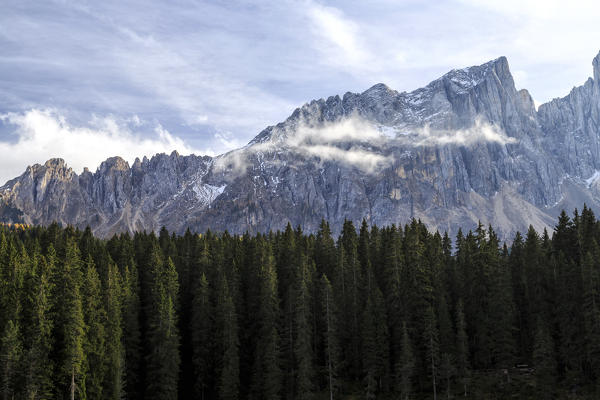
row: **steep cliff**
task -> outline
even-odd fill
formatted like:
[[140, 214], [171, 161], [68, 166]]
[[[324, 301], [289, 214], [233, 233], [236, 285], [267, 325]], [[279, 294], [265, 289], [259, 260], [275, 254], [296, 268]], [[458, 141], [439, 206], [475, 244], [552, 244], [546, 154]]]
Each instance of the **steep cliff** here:
[[352, 93], [312, 101], [295, 110], [286, 121], [263, 130], [245, 147], [214, 158], [160, 154], [130, 165], [119, 157], [107, 159], [94, 173], [86, 170], [78, 176], [59, 159], [28, 167], [24, 174], [0, 188], [0, 219], [45, 225], [53, 221], [84, 227], [89, 224], [97, 234], [104, 236], [123, 231], [156, 230], [163, 226], [175, 231], [194, 230], [264, 231], [283, 228], [288, 221], [314, 231], [322, 218], [327, 218], [337, 231], [345, 219], [381, 224], [402, 223], [418, 217], [431, 227], [455, 233], [458, 227], [474, 228], [478, 221], [498, 227], [502, 238], [509, 238], [517, 230], [525, 231], [530, 223], [539, 229], [550, 227], [560, 210], [581, 207], [583, 202], [600, 211], [600, 53], [593, 61], [593, 76], [582, 86], [574, 88], [569, 95], [540, 106], [538, 112], [527, 90], [517, 90], [505, 57], [477, 66], [451, 71], [425, 87], [409, 93], [395, 91], [380, 83], [360, 94]]

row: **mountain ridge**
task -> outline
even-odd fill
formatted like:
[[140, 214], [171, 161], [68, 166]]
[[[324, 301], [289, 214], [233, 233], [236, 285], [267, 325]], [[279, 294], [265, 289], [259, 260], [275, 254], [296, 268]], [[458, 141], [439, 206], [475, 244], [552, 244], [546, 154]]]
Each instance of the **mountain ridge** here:
[[361, 93], [350, 93], [311, 101], [294, 110], [284, 122], [265, 128], [245, 146], [216, 157], [182, 156], [176, 152], [137, 159], [131, 165], [119, 157], [108, 158], [93, 173], [86, 169], [79, 176], [59, 158], [28, 167], [24, 173], [0, 187], [0, 221], [45, 224], [55, 221], [80, 227], [88, 225], [101, 237], [124, 231], [156, 230], [164, 225], [172, 231], [194, 230], [265, 231], [284, 228], [288, 221], [309, 231], [316, 230], [322, 217], [328, 219], [336, 232], [345, 219], [362, 220], [381, 225], [420, 218], [431, 227], [455, 233], [457, 228], [474, 226], [479, 220], [499, 227], [501, 237], [508, 238], [517, 230], [524, 231], [530, 223], [538, 229], [551, 226], [560, 209], [581, 207], [584, 200], [593, 210], [600, 211], [600, 183], [592, 178], [600, 168], [600, 52], [593, 60], [593, 76], [566, 96], [541, 105], [537, 110], [527, 89], [516, 90], [506, 57], [500, 57], [478, 66], [456, 69], [412, 92], [399, 92], [380, 82]]

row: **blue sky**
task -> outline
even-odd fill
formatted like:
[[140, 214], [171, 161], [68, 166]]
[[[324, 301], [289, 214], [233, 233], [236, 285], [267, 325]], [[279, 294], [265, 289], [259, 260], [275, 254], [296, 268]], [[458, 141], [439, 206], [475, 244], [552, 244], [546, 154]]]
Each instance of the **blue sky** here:
[[85, 165], [94, 170], [102, 159], [119, 154], [131, 162], [136, 157], [176, 149], [181, 153], [217, 154], [245, 144], [263, 128], [286, 118], [297, 107], [309, 100], [352, 91], [357, 93], [381, 81], [399, 91], [409, 91], [428, 83], [449, 70], [482, 63], [502, 55], [507, 56], [518, 88], [527, 88], [538, 103], [563, 95], [592, 75], [591, 61], [600, 49], [600, 7], [593, 1], [572, 1], [567, 8], [562, 1], [499, 0], [411, 1], [319, 1], [315, 0], [241, 1], [110, 1], [55, 1], [3, 0], [0, 21], [0, 182], [21, 173], [27, 165], [54, 157], [62, 157], [79, 172]]

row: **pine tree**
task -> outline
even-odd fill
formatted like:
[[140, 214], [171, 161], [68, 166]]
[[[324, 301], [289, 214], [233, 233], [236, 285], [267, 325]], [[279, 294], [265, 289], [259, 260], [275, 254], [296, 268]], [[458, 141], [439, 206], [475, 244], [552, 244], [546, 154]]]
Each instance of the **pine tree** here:
[[107, 320], [106, 311], [102, 299], [102, 289], [100, 279], [91, 256], [88, 256], [87, 265], [84, 278], [84, 283], [82, 287], [83, 311], [85, 330], [85, 338], [83, 344], [83, 349], [86, 356], [86, 361], [84, 370], [85, 384], [83, 388], [86, 397], [95, 398], [103, 398], [104, 381], [106, 370], [104, 362], [106, 354], [106, 336], [105, 327]]
[[[0, 243], [0, 332], [5, 329], [9, 321], [16, 322], [22, 305], [20, 297], [24, 282], [25, 274], [29, 260], [24, 248], [13, 240], [9, 242]], [[16, 247], [20, 247], [20, 251]]]
[[[65, 261], [58, 266], [57, 281], [53, 297], [55, 301], [56, 315], [55, 329], [60, 337], [60, 360], [57, 379], [60, 386], [70, 393], [70, 399], [74, 400], [76, 393], [83, 396], [85, 356], [84, 350], [85, 334], [85, 326], [83, 312], [81, 289], [83, 281], [82, 268], [79, 250], [74, 240], [68, 239], [65, 245]], [[51, 246], [48, 250], [48, 259], [55, 259], [54, 251]], [[62, 389], [58, 396], [63, 396]]]
[[377, 373], [377, 340], [376, 323], [374, 316], [374, 306], [372, 296], [368, 296], [362, 323], [363, 331], [362, 335], [363, 343], [363, 367], [365, 375], [364, 379], [365, 391], [365, 396], [367, 400], [375, 399], [377, 395], [378, 378]]
[[455, 357], [456, 361], [457, 373], [464, 390], [464, 396], [467, 397], [467, 387], [469, 382], [470, 376], [469, 348], [469, 344], [464, 313], [462, 300], [459, 299], [456, 310], [456, 355]]
[[413, 392], [412, 385], [412, 380], [415, 373], [415, 361], [412, 343], [405, 323], [402, 324], [402, 341], [400, 357], [396, 367], [396, 371], [398, 378], [399, 387], [396, 389], [400, 394], [401, 400], [409, 400]]
[[240, 382], [239, 377], [240, 373], [239, 366], [239, 344], [237, 316], [233, 299], [229, 291], [227, 280], [223, 279], [221, 291], [222, 300], [217, 313], [223, 318], [223, 327], [222, 332], [223, 348], [222, 363], [220, 376], [219, 393], [220, 400], [237, 400], [239, 397], [239, 388]]
[[148, 335], [149, 352], [146, 356], [147, 370], [146, 399], [177, 400], [179, 367], [180, 359], [178, 348], [179, 344], [179, 335], [177, 325], [176, 302], [178, 295], [178, 279], [174, 264], [169, 257], [165, 263], [158, 248], [154, 247], [151, 254], [152, 265], [151, 310]]
[[114, 263], [110, 262], [108, 266], [108, 273], [105, 298], [106, 317], [107, 316], [105, 329], [106, 335], [106, 346], [104, 362], [106, 366], [104, 386], [104, 398], [114, 400], [120, 400], [124, 394], [125, 362], [125, 352], [123, 346], [122, 336], [123, 332], [122, 323], [122, 300], [123, 296], [122, 279], [117, 267]]
[[445, 352], [441, 354], [440, 367], [440, 375], [443, 379], [446, 387], [446, 396], [448, 400], [451, 398], [451, 380], [453, 377], [455, 372], [454, 361], [451, 353]]
[[295, 344], [296, 328], [294, 323], [295, 315], [295, 285], [300, 273], [299, 269], [300, 253], [299, 246], [296, 245], [296, 236], [289, 222], [278, 243], [277, 271], [278, 275], [278, 290], [281, 301], [282, 320], [281, 327], [281, 338], [280, 342], [282, 357], [282, 368], [284, 372], [284, 392], [287, 397], [293, 398], [296, 384], [295, 380], [297, 371], [295, 370], [296, 364], [294, 348]]
[[534, 345], [533, 357], [535, 372], [537, 394], [537, 398], [542, 399], [549, 399], [553, 398], [554, 388], [556, 377], [556, 363], [554, 351], [554, 343], [546, 325], [541, 319], [538, 319]]
[[390, 357], [394, 360], [392, 365], [395, 370], [393, 386], [400, 392], [401, 383], [399, 379], [401, 375], [397, 369], [400, 364], [400, 359], [402, 352], [401, 345], [403, 338], [403, 332], [402, 318], [407, 316], [405, 306], [402, 302], [402, 271], [406, 268], [402, 265], [403, 259], [401, 256], [399, 247], [400, 237], [394, 225], [391, 228], [382, 230], [381, 235], [381, 250], [380, 248], [382, 266], [380, 283], [385, 299], [390, 335]]
[[52, 374], [53, 370], [53, 363], [50, 357], [52, 346], [52, 334], [53, 322], [51, 314], [51, 305], [50, 298], [52, 287], [50, 280], [50, 275], [54, 268], [54, 259], [48, 261], [37, 253], [34, 257], [38, 260], [30, 270], [28, 276], [27, 306], [30, 310], [30, 317], [27, 321], [24, 337], [29, 341], [25, 354], [26, 374], [24, 392], [27, 399], [50, 398], [53, 390]]
[[439, 338], [437, 328], [437, 323], [435, 313], [432, 306], [427, 309], [427, 313], [425, 317], [425, 329], [423, 333], [423, 341], [426, 347], [426, 358], [429, 365], [429, 371], [431, 379], [434, 399], [435, 400], [437, 399], [437, 380], [439, 372]]
[[387, 321], [385, 313], [385, 306], [381, 292], [372, 276], [372, 271], [368, 260], [367, 271], [367, 299], [362, 318], [361, 325], [363, 329], [362, 336], [362, 355], [366, 397], [369, 399], [375, 398], [377, 394], [383, 390], [386, 383], [389, 364], [389, 334], [387, 326]]
[[125, 375], [124, 382], [126, 397], [134, 399], [141, 397], [142, 390], [141, 386], [142, 382], [141, 371], [142, 350], [141, 341], [140, 318], [141, 305], [140, 302], [138, 272], [134, 262], [130, 260], [129, 265], [125, 265], [123, 275], [122, 320], [122, 327], [123, 335], [122, 339], [125, 355]]
[[22, 344], [20, 338], [20, 330], [18, 322], [13, 320], [9, 320], [0, 339], [0, 364], [2, 380], [2, 395], [4, 400], [14, 399], [19, 387], [18, 379], [19, 367], [23, 353]]
[[325, 357], [325, 363], [324, 368], [327, 378], [327, 383], [329, 395], [329, 399], [333, 400], [334, 396], [339, 392], [339, 384], [338, 380], [340, 351], [339, 347], [337, 327], [337, 321], [335, 305], [332, 286], [324, 274], [321, 279], [322, 302], [321, 307], [321, 312], [325, 319], [323, 337]]
[[584, 288], [582, 304], [585, 330], [584, 335], [586, 362], [586, 375], [592, 380], [597, 380], [599, 376], [600, 360], [600, 306], [598, 303], [600, 299], [598, 291], [598, 272], [591, 251], [595, 253], [595, 259], [600, 256], [598, 247], [594, 242], [591, 246], [591, 250], [587, 252], [583, 259], [583, 263], [582, 268]]
[[455, 372], [454, 358], [454, 354], [455, 339], [448, 309], [445, 297], [444, 288], [441, 288], [437, 290], [439, 294], [438, 307], [438, 319], [440, 343], [440, 377], [444, 379], [444, 383], [446, 388], [446, 392], [448, 399], [450, 396], [450, 382], [453, 377]]
[[295, 290], [296, 297], [295, 302], [295, 315], [296, 337], [294, 343], [294, 357], [297, 363], [296, 374], [296, 398], [303, 400], [309, 400], [313, 397], [315, 373], [313, 363], [312, 335], [313, 331], [312, 326], [312, 322], [311, 297], [309, 287], [310, 274], [308, 269], [306, 257], [302, 255], [300, 275]]
[[430, 232], [416, 219], [402, 229], [361, 226], [359, 236], [347, 221], [336, 245], [326, 221], [315, 236], [290, 227], [284, 232], [237, 236], [229, 233], [175, 236], [164, 230], [158, 239], [154, 233], [116, 236], [107, 241], [94, 238], [91, 229], [0, 226], [0, 399], [119, 399], [124, 398], [173, 399], [177, 398], [266, 400], [271, 399], [355, 396], [362, 383], [368, 398], [402, 398], [452, 396], [453, 384], [466, 397], [494, 397], [494, 375], [516, 362], [533, 366], [531, 379], [524, 375], [501, 388], [517, 390], [506, 396], [548, 398], [576, 389], [578, 397], [593, 398], [600, 386], [600, 278], [600, 224], [587, 206], [570, 220], [563, 212], [551, 240], [546, 230], [541, 238], [531, 226], [524, 239], [517, 233], [511, 249], [500, 246], [495, 231], [480, 224], [474, 233], [458, 234], [456, 255], [448, 237]]
[[21, 294], [24, 284], [25, 271], [29, 268], [29, 259], [23, 247], [18, 252], [16, 243], [10, 243], [8, 251], [3, 254], [5, 258], [0, 277], [0, 296], [2, 309], [1, 313], [2, 319], [0, 327], [0, 360], [2, 392], [3, 398], [8, 400], [19, 396], [23, 377], [20, 366], [23, 357], [22, 329], [20, 322], [22, 315], [22, 305]]
[[257, 250], [259, 257], [259, 273], [260, 277], [259, 290], [259, 308], [256, 316], [258, 325], [258, 334], [254, 356], [252, 398], [257, 399], [273, 400], [279, 398], [282, 390], [282, 371], [280, 365], [280, 354], [278, 323], [279, 318], [278, 282], [271, 248], [269, 244], [262, 239], [258, 239]]
[[343, 295], [342, 303], [344, 307], [339, 309], [346, 314], [341, 321], [347, 325], [343, 330], [345, 336], [343, 339], [342, 347], [345, 352], [345, 359], [350, 376], [354, 379], [359, 378], [361, 369], [360, 335], [361, 335], [360, 319], [363, 307], [363, 302], [361, 296], [363, 279], [357, 251], [357, 242], [358, 240], [355, 227], [351, 221], [346, 220], [343, 226], [341, 235], [339, 239], [338, 246], [342, 254], [340, 261], [343, 271], [342, 280], [343, 290], [342, 297]]
[[195, 384], [194, 388], [197, 398], [204, 399], [205, 393], [211, 385], [210, 375], [212, 370], [210, 356], [212, 344], [211, 337], [211, 331], [213, 327], [211, 320], [213, 317], [210, 301], [209, 284], [205, 275], [203, 272], [196, 286], [193, 299], [191, 324], [192, 328], [193, 363], [195, 371]]
[[314, 259], [318, 276], [326, 275], [328, 277], [333, 277], [337, 266], [337, 252], [335, 246], [335, 242], [331, 235], [331, 230], [329, 224], [323, 219], [321, 222], [315, 241]]
[[498, 368], [502, 368], [507, 369], [514, 364], [514, 358], [515, 346], [513, 334], [514, 312], [513, 293], [511, 271], [508, 265], [508, 256], [500, 258], [498, 252], [498, 243], [495, 234], [490, 227], [488, 231], [489, 235], [487, 263], [490, 267], [490, 290], [488, 311], [490, 328], [489, 327], [490, 337], [489, 343], [494, 365]]

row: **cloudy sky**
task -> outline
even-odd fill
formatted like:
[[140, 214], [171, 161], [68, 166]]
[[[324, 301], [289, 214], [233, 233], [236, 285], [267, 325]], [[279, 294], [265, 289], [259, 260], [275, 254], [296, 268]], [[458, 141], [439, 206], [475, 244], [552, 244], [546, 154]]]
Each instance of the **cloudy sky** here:
[[399, 91], [411, 91], [453, 69], [482, 63], [503, 55], [507, 56], [518, 88], [528, 88], [538, 104], [566, 94], [571, 88], [584, 82], [592, 74], [591, 61], [600, 49], [600, 8], [595, 1], [571, 1], [568, 8], [559, 0], [451, 0], [447, 1], [397, 0], [353, 0], [199, 1], [185, 0], [165, 1], [3, 0], [0, 15], [0, 182], [21, 173], [27, 165], [60, 156], [78, 172], [86, 165], [94, 170], [102, 159], [119, 154], [131, 162], [136, 157], [176, 149], [181, 153], [217, 154], [245, 144], [263, 128], [286, 118], [298, 106], [309, 100], [352, 91], [360, 92], [380, 81]]

